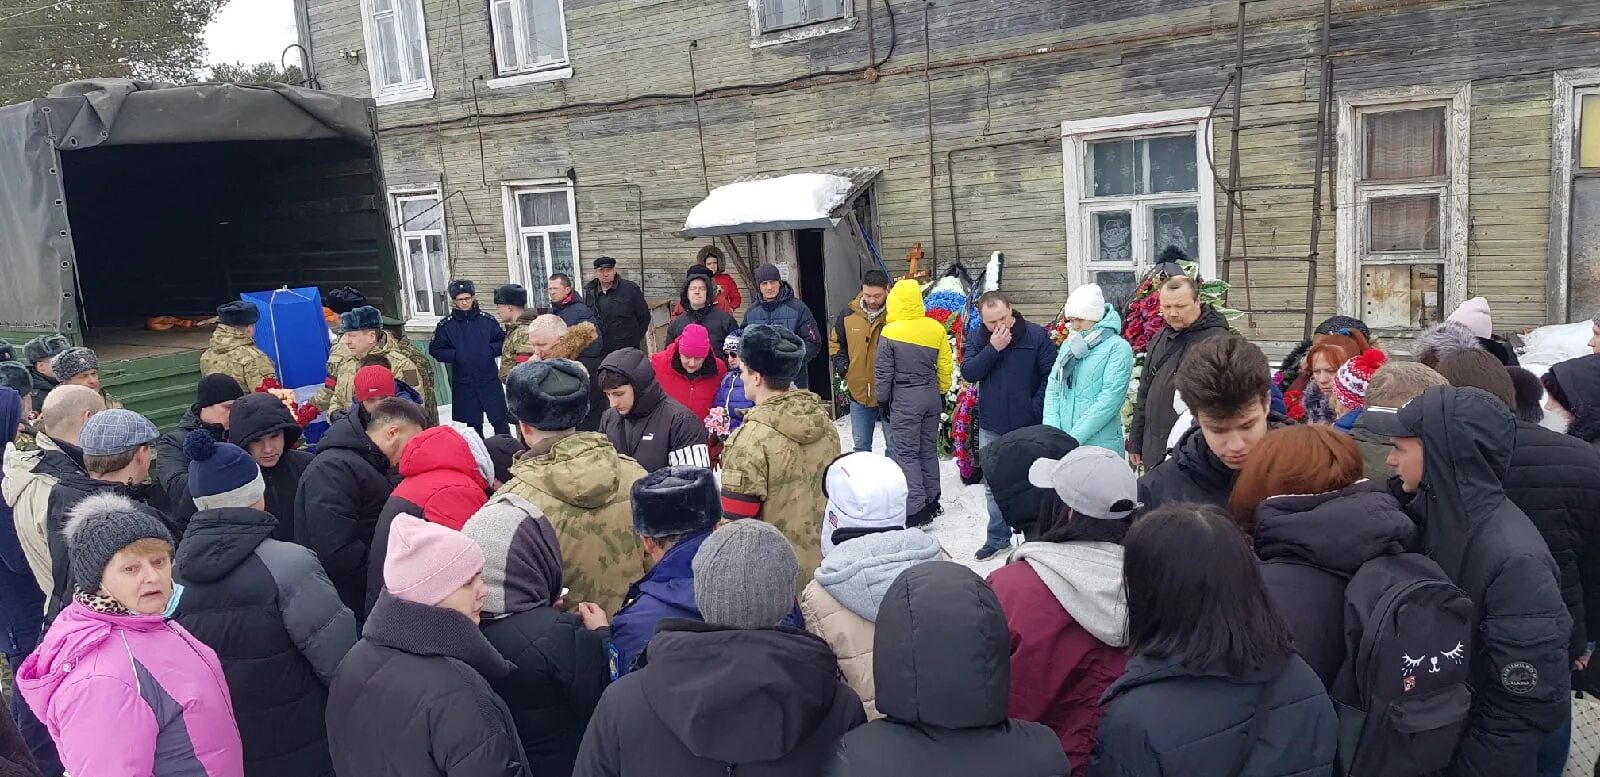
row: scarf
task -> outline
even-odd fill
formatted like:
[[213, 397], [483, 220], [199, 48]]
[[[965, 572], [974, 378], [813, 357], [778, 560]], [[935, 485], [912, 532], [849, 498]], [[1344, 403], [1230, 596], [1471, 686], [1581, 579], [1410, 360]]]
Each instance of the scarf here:
[[1309, 381], [1304, 390], [1302, 403], [1306, 413], [1305, 423], [1329, 425], [1335, 423], [1335, 411], [1328, 398], [1321, 391], [1318, 385], [1313, 381]]
[[1105, 336], [1106, 330], [1097, 326], [1093, 328], [1087, 333], [1073, 331], [1062, 345], [1062, 349], [1065, 356], [1057, 376], [1059, 382], [1066, 388], [1072, 388], [1074, 374], [1077, 363], [1087, 356], [1088, 352], [1102, 342]]
[[91, 610], [102, 614], [120, 616], [130, 616], [135, 614], [109, 595], [98, 593], [88, 593], [78, 589], [74, 594], [75, 600], [81, 605]]

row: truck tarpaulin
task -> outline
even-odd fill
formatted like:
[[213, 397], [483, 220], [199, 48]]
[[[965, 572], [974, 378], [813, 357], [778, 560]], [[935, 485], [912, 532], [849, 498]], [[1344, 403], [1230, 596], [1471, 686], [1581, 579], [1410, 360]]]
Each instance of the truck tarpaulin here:
[[372, 146], [376, 139], [367, 101], [281, 84], [242, 85], [218, 84], [183, 86], [123, 79], [72, 82], [53, 88], [50, 96], [0, 108], [0, 259], [6, 267], [6, 282], [0, 285], [0, 329], [60, 331], [76, 337], [75, 258], [61, 168], [61, 154], [99, 146], [256, 141], [284, 141], [341, 138]]

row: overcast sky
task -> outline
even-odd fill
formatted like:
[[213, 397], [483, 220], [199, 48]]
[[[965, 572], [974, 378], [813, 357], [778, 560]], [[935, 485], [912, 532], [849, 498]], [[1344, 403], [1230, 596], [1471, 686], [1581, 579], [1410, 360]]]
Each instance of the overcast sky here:
[[[206, 42], [209, 52], [208, 61], [212, 63], [242, 62], [249, 64], [264, 62], [278, 63], [285, 47], [297, 40], [293, 0], [230, 0], [222, 9], [206, 31]], [[292, 64], [298, 62], [298, 52], [292, 52], [289, 60]]]

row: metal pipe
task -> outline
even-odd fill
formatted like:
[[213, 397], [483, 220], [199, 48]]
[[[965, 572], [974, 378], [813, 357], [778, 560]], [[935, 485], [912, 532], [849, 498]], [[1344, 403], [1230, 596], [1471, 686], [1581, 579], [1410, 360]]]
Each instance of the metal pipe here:
[[930, 239], [931, 249], [930, 256], [936, 269], [938, 265], [937, 227], [936, 212], [934, 139], [933, 120], [933, 106], [931, 92], [931, 44], [929, 32], [930, 28], [929, 21], [931, 2], [924, 0], [923, 6], [924, 62], [923, 72], [925, 82], [926, 104], [926, 150], [928, 169], [928, 190], [930, 221]]

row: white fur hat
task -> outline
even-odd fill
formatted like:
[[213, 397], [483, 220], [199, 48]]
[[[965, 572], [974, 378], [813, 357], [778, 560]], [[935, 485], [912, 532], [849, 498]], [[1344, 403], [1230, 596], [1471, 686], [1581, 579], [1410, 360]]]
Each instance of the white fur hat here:
[[1102, 290], [1097, 284], [1084, 284], [1073, 290], [1063, 308], [1063, 315], [1068, 318], [1074, 318], [1092, 321], [1099, 321], [1103, 318], [1105, 309], [1105, 302]]

